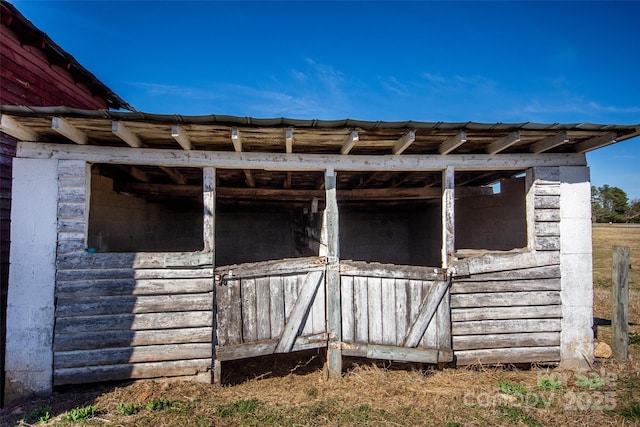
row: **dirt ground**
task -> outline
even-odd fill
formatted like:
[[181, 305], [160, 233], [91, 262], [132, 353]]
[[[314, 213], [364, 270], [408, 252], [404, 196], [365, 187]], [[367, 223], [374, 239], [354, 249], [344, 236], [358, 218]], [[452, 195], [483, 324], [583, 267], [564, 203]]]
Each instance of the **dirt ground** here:
[[[2, 426], [27, 425], [53, 425], [164, 426], [380, 426], [482, 426], [505, 425], [550, 426], [613, 426], [640, 425], [640, 285], [637, 281], [638, 258], [632, 258], [632, 272], [630, 306], [630, 360], [623, 364], [610, 359], [598, 359], [590, 372], [578, 373], [556, 371], [553, 367], [475, 366], [465, 368], [437, 370], [419, 365], [380, 363], [346, 360], [344, 377], [340, 380], [326, 380], [323, 368], [323, 354], [316, 352], [299, 353], [289, 359], [270, 357], [223, 364], [225, 386], [177, 381], [142, 381], [61, 388], [51, 395], [34, 396], [0, 412]], [[640, 254], [640, 230], [594, 228], [594, 271], [604, 278], [607, 250], [616, 242], [632, 246], [632, 254]], [[597, 325], [597, 341], [611, 342], [611, 287], [602, 279], [594, 289], [594, 315]], [[93, 407], [93, 414], [84, 419], [80, 408]]]

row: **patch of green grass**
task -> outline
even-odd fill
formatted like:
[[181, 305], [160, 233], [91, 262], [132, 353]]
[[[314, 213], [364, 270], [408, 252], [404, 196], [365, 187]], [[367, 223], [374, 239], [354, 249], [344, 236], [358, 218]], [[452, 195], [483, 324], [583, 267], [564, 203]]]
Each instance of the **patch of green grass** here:
[[629, 344], [632, 345], [640, 345], [640, 334], [634, 332], [630, 332], [629, 335]]
[[617, 412], [621, 415], [627, 419], [632, 420], [640, 420], [640, 403], [634, 402], [629, 405], [618, 410]]
[[498, 386], [500, 392], [509, 395], [516, 396], [522, 396], [527, 394], [527, 389], [522, 386], [518, 384], [513, 383], [506, 381], [499, 381]]
[[307, 396], [311, 398], [316, 398], [318, 395], [318, 389], [314, 387], [312, 387], [306, 390], [306, 392]]
[[116, 410], [121, 414], [127, 416], [132, 415], [138, 412], [138, 407], [136, 404], [132, 403], [126, 403], [120, 402], [116, 404]]
[[52, 415], [52, 409], [49, 405], [45, 407], [40, 407], [33, 410], [31, 414], [31, 418], [34, 419], [43, 424], [51, 420]]
[[587, 388], [591, 390], [598, 389], [605, 386], [605, 382], [602, 378], [598, 377], [594, 377], [590, 378], [582, 376], [578, 376], [576, 380], [577, 385], [582, 388]]
[[218, 416], [224, 418], [229, 418], [238, 415], [242, 416], [253, 413], [257, 410], [259, 406], [259, 402], [255, 399], [244, 399], [225, 404], [217, 405], [215, 409]]
[[507, 406], [505, 405], [500, 405], [497, 410], [499, 415], [507, 418], [511, 421], [515, 423], [521, 422], [531, 427], [542, 427], [542, 424], [538, 420], [531, 416], [527, 414], [520, 408]]
[[146, 403], [145, 408], [150, 411], [158, 411], [170, 408], [172, 406], [172, 402], [169, 401], [163, 398], [156, 398]]
[[92, 405], [84, 407], [77, 407], [65, 413], [61, 418], [63, 422], [68, 422], [77, 423], [93, 417], [97, 414], [97, 409]]
[[542, 377], [538, 379], [537, 383], [537, 387], [542, 390], [549, 391], [556, 390], [560, 390], [562, 387], [562, 383], [555, 375], [550, 377]]

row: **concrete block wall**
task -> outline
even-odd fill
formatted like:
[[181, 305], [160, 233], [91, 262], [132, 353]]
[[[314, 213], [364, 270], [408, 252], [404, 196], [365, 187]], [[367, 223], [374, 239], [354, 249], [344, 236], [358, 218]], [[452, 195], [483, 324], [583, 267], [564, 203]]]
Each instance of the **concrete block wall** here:
[[5, 371], [5, 403], [29, 393], [50, 391], [52, 387], [52, 369], [53, 355], [52, 350], [54, 307], [55, 267], [57, 228], [58, 160], [53, 159], [31, 159], [15, 158], [13, 164], [13, 189], [11, 234], [12, 238], [7, 315], [7, 335]]

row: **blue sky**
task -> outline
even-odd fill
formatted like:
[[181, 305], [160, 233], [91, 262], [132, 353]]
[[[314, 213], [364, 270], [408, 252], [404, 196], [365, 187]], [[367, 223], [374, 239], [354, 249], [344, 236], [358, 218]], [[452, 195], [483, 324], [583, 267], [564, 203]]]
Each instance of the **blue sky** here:
[[[13, 0], [13, 4], [29, 19], [137, 110], [154, 113], [203, 114], [226, 114], [243, 116], [335, 119], [447, 121], [639, 124], [640, 116], [640, 2], [297, 2], [45, 1]], [[594, 185], [608, 184], [622, 188], [633, 199], [640, 199], [640, 137], [587, 154]]]

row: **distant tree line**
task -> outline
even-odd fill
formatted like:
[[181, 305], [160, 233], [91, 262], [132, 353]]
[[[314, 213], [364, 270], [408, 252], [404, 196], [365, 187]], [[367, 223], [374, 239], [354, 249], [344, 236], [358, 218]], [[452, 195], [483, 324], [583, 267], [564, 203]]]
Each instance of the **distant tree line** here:
[[626, 193], [621, 189], [617, 187], [612, 187], [606, 184], [600, 187], [591, 186], [591, 198], [593, 222], [604, 223], [640, 223], [640, 199], [629, 201]]

